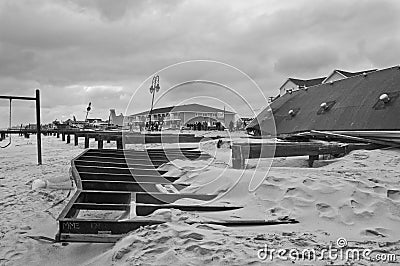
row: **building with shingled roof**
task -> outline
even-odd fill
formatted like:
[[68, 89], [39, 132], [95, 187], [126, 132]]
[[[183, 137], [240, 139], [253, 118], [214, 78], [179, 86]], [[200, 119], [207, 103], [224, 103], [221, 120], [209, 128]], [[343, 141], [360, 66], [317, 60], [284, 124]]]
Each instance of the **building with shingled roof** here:
[[[215, 126], [218, 122], [226, 127], [232, 122], [234, 123], [236, 113], [231, 111], [193, 103], [194, 104], [189, 104], [165, 107], [155, 108], [151, 111], [151, 121], [158, 121], [163, 123], [163, 128], [181, 128], [182, 126], [186, 126], [190, 124], [202, 123], [206, 122], [211, 127]], [[134, 126], [140, 126], [138, 125], [149, 121], [150, 110], [130, 115], [124, 118], [124, 124], [130, 124]]]

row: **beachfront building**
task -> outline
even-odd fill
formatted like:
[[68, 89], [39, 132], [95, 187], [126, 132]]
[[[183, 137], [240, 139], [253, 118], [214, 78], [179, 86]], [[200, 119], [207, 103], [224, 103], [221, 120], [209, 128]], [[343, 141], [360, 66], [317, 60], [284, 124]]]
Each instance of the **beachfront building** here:
[[352, 72], [336, 69], [321, 83], [327, 83], [332, 82], [343, 79], [359, 75], [366, 73], [373, 72], [371, 71], [376, 71], [376, 69], [367, 70], [356, 72]]
[[321, 131], [334, 131], [343, 135], [353, 135], [359, 137], [366, 137], [370, 135], [372, 139], [384, 139], [392, 142], [396, 141], [396, 134], [400, 127], [400, 121], [398, 117], [400, 113], [399, 89], [400, 83], [400, 76], [399, 65], [389, 68], [372, 71], [363, 71], [349, 77], [330, 81], [311, 87], [306, 90], [299, 90], [291, 94], [287, 93], [274, 101], [261, 112], [246, 128], [248, 132], [252, 132], [257, 135], [262, 134], [268, 135], [291, 134], [300, 132]]
[[110, 109], [110, 113], [109, 118], [110, 124], [114, 125], [115, 126], [123, 126], [124, 121], [124, 117], [122, 113], [120, 115], [116, 115], [116, 113], [115, 109]]
[[[215, 127], [219, 124], [228, 127], [231, 122], [235, 123], [235, 112], [230, 111], [199, 104], [188, 104], [184, 105], [180, 105], [152, 109], [151, 117], [152, 122], [161, 122], [164, 129], [170, 128], [173, 129], [177, 129], [183, 127], [189, 127], [198, 123], [207, 124], [207, 127], [211, 128]], [[149, 121], [149, 111], [146, 111], [127, 116], [124, 123], [128, 123], [134, 126], [139, 126], [144, 124]]]
[[364, 70], [365, 71], [352, 72], [336, 69], [331, 72], [331, 74], [326, 77], [315, 78], [311, 79], [306, 79], [288, 78], [279, 89], [279, 95], [276, 97], [270, 97], [270, 102], [272, 102], [281, 96], [287, 93], [291, 93], [300, 89], [303, 89], [319, 85], [324, 83], [328, 83], [347, 78], [353, 77], [359, 75], [366, 74], [371, 72], [376, 71], [376, 69]]
[[319, 77], [321, 78], [308, 79], [304, 79], [288, 78], [279, 89], [280, 93], [279, 92], [279, 96], [283, 96], [285, 93], [289, 93], [293, 92], [302, 88], [305, 88], [321, 84], [326, 78], [327, 77]]

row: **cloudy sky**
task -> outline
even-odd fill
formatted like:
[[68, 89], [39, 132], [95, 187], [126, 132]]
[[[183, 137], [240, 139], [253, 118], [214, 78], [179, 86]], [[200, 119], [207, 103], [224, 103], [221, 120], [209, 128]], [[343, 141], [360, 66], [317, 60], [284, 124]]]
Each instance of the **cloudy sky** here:
[[[258, 112], [265, 104], [265, 97], [278, 95], [278, 89], [287, 77], [310, 78], [328, 75], [335, 68], [352, 71], [393, 66], [400, 63], [400, 0], [337, 0], [333, 1], [309, 0], [284, 1], [280, 0], [241, 1], [187, 0], [158, 1], [140, 0], [109, 0], [0, 0], [0, 94], [33, 96], [35, 88], [41, 88], [42, 116], [45, 123], [55, 119], [66, 120], [74, 115], [79, 119], [84, 119], [87, 103], [92, 102], [93, 110], [90, 117], [108, 118], [109, 108], [115, 108], [118, 113], [142, 111], [149, 108], [152, 99], [148, 89], [155, 72], [160, 75], [161, 90], [157, 95], [156, 107], [180, 103], [199, 102], [237, 111], [240, 115], [250, 115], [252, 111]], [[14, 101], [13, 124], [34, 122], [34, 103]], [[8, 101], [0, 100], [0, 127], [7, 127], [8, 115]], [[220, 86], [193, 82], [182, 86], [173, 86], [192, 80], [205, 80], [224, 85]]]

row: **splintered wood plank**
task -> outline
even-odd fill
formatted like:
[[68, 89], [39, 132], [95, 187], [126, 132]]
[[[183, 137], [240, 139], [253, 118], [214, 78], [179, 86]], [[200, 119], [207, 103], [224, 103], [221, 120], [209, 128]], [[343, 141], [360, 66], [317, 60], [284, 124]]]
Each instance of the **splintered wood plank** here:
[[175, 202], [177, 200], [185, 198], [196, 199], [200, 200], [207, 201], [211, 200], [217, 197], [217, 195], [199, 194], [186, 193], [182, 194], [164, 193], [157, 193], [137, 192], [139, 193], [135, 193], [136, 197], [136, 203], [157, 204], [166, 204]]
[[139, 216], [145, 216], [150, 214], [159, 209], [163, 209], [168, 208], [177, 209], [185, 211], [210, 212], [223, 211], [226, 211], [238, 209], [243, 207], [235, 206], [221, 206], [193, 205], [187, 205], [165, 204], [136, 204], [136, 214]]

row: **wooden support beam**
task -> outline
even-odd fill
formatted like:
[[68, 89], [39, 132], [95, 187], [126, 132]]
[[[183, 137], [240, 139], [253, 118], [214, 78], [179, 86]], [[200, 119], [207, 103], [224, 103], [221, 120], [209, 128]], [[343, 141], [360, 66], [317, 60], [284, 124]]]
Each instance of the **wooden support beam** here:
[[151, 183], [170, 183], [174, 182], [180, 178], [174, 177], [165, 176], [157, 175], [141, 175], [121, 174], [117, 174], [95, 173], [82, 173], [81, 171], [80, 176], [82, 181], [107, 181], [120, 182], [118, 181], [125, 182], [135, 182], [142, 183], [140, 182]]
[[122, 138], [118, 138], [116, 141], [117, 150], [118, 149], [124, 149], [123, 145]]
[[89, 191], [83, 191], [85, 192], [81, 192], [76, 202], [95, 203], [100, 204], [104, 203], [109, 204], [126, 204], [131, 202], [131, 197], [132, 193], [128, 192], [103, 192], [95, 191], [97, 192]]
[[313, 165], [314, 161], [319, 159], [319, 155], [309, 155], [308, 163], [309, 167], [313, 167]]
[[310, 156], [309, 162], [311, 166], [315, 160], [318, 159], [318, 155], [329, 154], [335, 155], [338, 154], [346, 154], [353, 150], [362, 149], [367, 149], [376, 148], [376, 145], [357, 143], [351, 143], [343, 144], [345, 143], [310, 142], [278, 142], [274, 143], [263, 143], [241, 144], [232, 144], [232, 157], [233, 167], [237, 169], [243, 169], [245, 159], [262, 158], [287, 157], [294, 156]]
[[133, 163], [129, 163], [129, 166], [126, 161], [115, 162], [111, 162], [104, 160], [89, 159], [89, 160], [84, 159], [80, 158], [81, 159], [75, 160], [75, 166], [94, 166], [107, 167], [111, 167], [126, 168], [133, 167], [136, 169], [156, 169], [156, 168], [151, 162], [145, 163], [147, 164]]
[[77, 202], [79, 203], [74, 203], [72, 207], [73, 208], [81, 210], [83, 209], [86, 210], [129, 210], [130, 208], [130, 203], [128, 204], [124, 204], [104, 203], [86, 203]]
[[71, 141], [71, 137], [70, 134], [67, 134], [67, 143], [68, 145]]
[[63, 131], [62, 136], [62, 141], [65, 141], [65, 133]]
[[100, 134], [97, 138], [98, 146], [98, 148], [99, 150], [103, 149], [103, 140], [101, 135]]
[[205, 212], [226, 211], [233, 210], [243, 208], [239, 206], [222, 206], [194, 205], [187, 205], [167, 204], [163, 204], [159, 205], [155, 204], [143, 204], [137, 203], [136, 206], [136, 214], [139, 216], [146, 216], [150, 214], [159, 209], [165, 208], [180, 209], [178, 210], [189, 211]]
[[78, 143], [79, 139], [78, 134], [75, 133], [74, 136], [74, 146], [78, 146]]
[[77, 164], [79, 165], [75, 165], [78, 171], [82, 173], [86, 172], [87, 173], [111, 174], [126, 175], [134, 175], [132, 176], [141, 175], [150, 175], [159, 176], [166, 173], [168, 172], [164, 170], [156, 170], [155, 168], [151, 169], [147, 169], [131, 167], [127, 164], [126, 167], [122, 167], [104, 166], [105, 165], [99, 166], [89, 166], [81, 165]]
[[233, 145], [232, 148], [232, 167], [235, 169], [243, 169], [245, 164], [245, 160], [242, 155], [241, 146], [239, 145]]
[[84, 147], [85, 149], [89, 148], [89, 136], [86, 135], [85, 138]]
[[[111, 191], [119, 191], [142, 192], [160, 192], [156, 186], [157, 183], [143, 182], [121, 181], [116, 181], [94, 180], [82, 180], [82, 189], [85, 190]], [[174, 184], [174, 187], [180, 190], [188, 186], [189, 185], [183, 184]], [[165, 183], [162, 185], [169, 185], [172, 183]]]
[[128, 221], [92, 220], [63, 219], [59, 221], [59, 227], [60, 233], [90, 234], [106, 234], [106, 232], [110, 232], [110, 234], [118, 234], [127, 233], [131, 231], [135, 230], [143, 226], [155, 224], [160, 224], [166, 222], [159, 220], [139, 219]]
[[[0, 96], [0, 99], [6, 99], [10, 100], [10, 113], [11, 111], [11, 104], [12, 100], [30, 100], [35, 101], [36, 125], [36, 129], [31, 130], [31, 133], [36, 133], [37, 137], [37, 151], [38, 165], [42, 165], [41, 134], [42, 134], [41, 127], [41, 122], [40, 101], [40, 90], [36, 89], [35, 93], [35, 97], [13, 96]], [[20, 130], [11, 130], [13, 131], [7, 134], [17, 134], [21, 135], [22, 131], [20, 127]], [[24, 137], [29, 138], [29, 133], [25, 132], [26, 136]]]
[[167, 204], [172, 203], [180, 199], [187, 198], [200, 200], [207, 201], [211, 200], [217, 197], [217, 195], [200, 194], [176, 193], [157, 193], [137, 192], [139, 193], [135, 193], [136, 199], [136, 203], [157, 204]]

